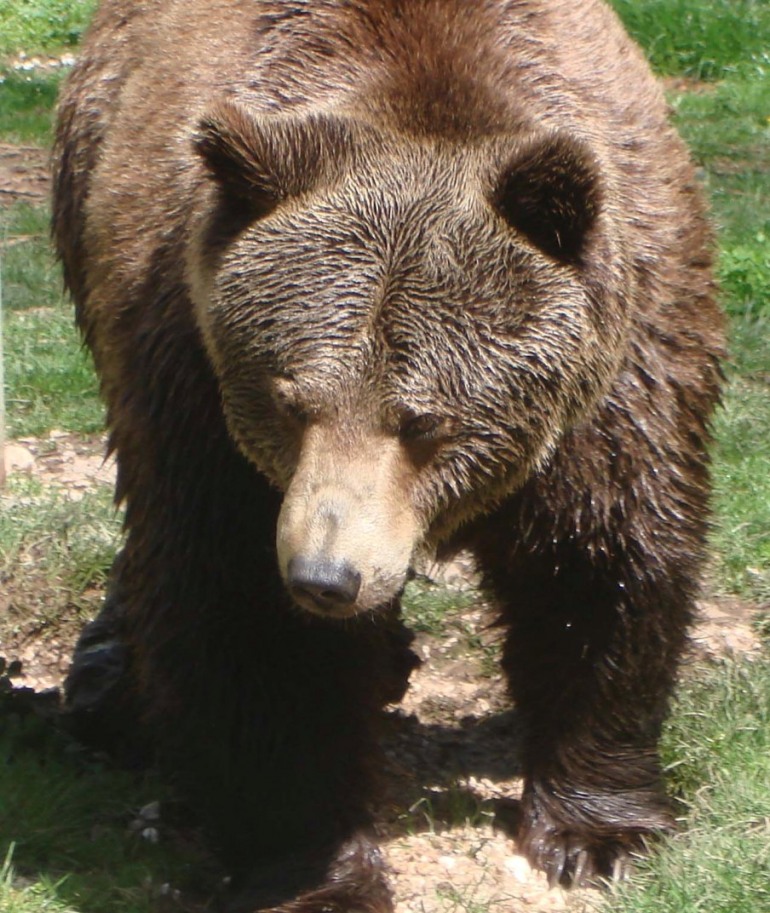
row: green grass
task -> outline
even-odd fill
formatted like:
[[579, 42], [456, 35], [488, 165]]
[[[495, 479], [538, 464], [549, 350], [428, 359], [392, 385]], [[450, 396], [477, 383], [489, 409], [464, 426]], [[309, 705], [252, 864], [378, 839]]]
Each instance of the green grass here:
[[103, 427], [103, 409], [98, 397], [97, 386], [89, 356], [81, 347], [70, 303], [63, 295], [60, 269], [52, 258], [48, 233], [49, 214], [46, 207], [24, 206], [14, 207], [6, 216], [5, 236], [6, 246], [1, 260], [5, 316], [6, 400], [9, 437], [41, 435], [55, 427], [86, 434], [98, 431]]
[[[770, 289], [770, 233], [760, 229], [748, 243], [724, 244], [719, 263], [719, 275], [729, 308], [739, 316], [751, 318], [755, 315], [759, 318], [758, 329], [762, 329], [760, 325], [761, 319], [767, 316], [768, 289]], [[751, 348], [748, 340], [738, 338], [734, 348], [740, 358], [743, 354], [744, 348]], [[736, 333], [741, 331], [739, 326]]]
[[669, 776], [673, 788], [679, 793], [684, 821], [683, 831], [668, 844], [664, 852], [640, 864], [640, 874], [605, 905], [613, 913], [754, 913], [770, 909], [770, 689], [770, 663], [766, 660], [747, 665], [729, 663], [701, 672], [681, 688], [678, 704], [664, 739], [664, 756], [670, 761]]
[[[720, 234], [719, 276], [725, 307], [731, 318], [729, 381], [724, 392], [724, 409], [717, 415], [714, 471], [716, 524], [713, 539], [718, 560], [719, 586], [766, 603], [770, 595], [770, 151], [770, 66], [749, 79], [741, 73], [707, 92], [686, 93], [673, 99], [677, 122], [705, 176]], [[770, 43], [770, 26], [764, 34]]]
[[[0, 0], [0, 135], [6, 142], [48, 144], [51, 138], [51, 113], [64, 70], [45, 68], [38, 66], [28, 69], [20, 67], [37, 57], [55, 56], [74, 49], [79, 41], [96, 4], [95, 0]], [[27, 58], [26, 62], [18, 59], [22, 52]]]
[[751, 71], [768, 63], [770, 24], [770, 7], [765, 0], [612, 0], [612, 4], [621, 16], [629, 31], [645, 49], [654, 67], [662, 74], [683, 75], [699, 79], [718, 79], [737, 72]]
[[[0, 495], [0, 581], [6, 588], [15, 587], [12, 616], [24, 619], [34, 608], [36, 619], [55, 622], [61, 599], [75, 604], [86, 590], [103, 585], [110, 565], [121, 540], [121, 518], [113, 503], [110, 486], [94, 486], [75, 501], [60, 487], [53, 484], [43, 484], [35, 478], [21, 474], [12, 477]], [[40, 605], [41, 588], [51, 600], [51, 606]], [[25, 592], [31, 601], [25, 605]], [[57, 601], [55, 593], [63, 594]]]
[[89, 356], [82, 348], [73, 324], [70, 309], [59, 307], [10, 314], [5, 322], [8, 431], [10, 436], [43, 435], [52, 428], [61, 428], [86, 434], [101, 430], [103, 426], [103, 410], [96, 393], [96, 385]]
[[0, 695], [0, 815], [1, 851], [0, 910], [9, 913], [157, 913], [159, 896], [165, 883], [184, 887], [194, 882], [191, 866], [195, 853], [174, 847], [168, 839], [152, 844], [129, 829], [143, 805], [166, 796], [156, 778], [119, 771], [77, 750], [65, 737], [52, 731], [49, 725], [33, 715], [13, 712], [8, 699]]
[[49, 145], [52, 138], [52, 125], [51, 110], [56, 98], [62, 75], [60, 70], [50, 71], [20, 72], [0, 67], [0, 132], [4, 141], [18, 143], [34, 143], [38, 145]]
[[[718, 442], [715, 456], [714, 477], [716, 525], [713, 540], [719, 563], [720, 586], [725, 590], [746, 595], [766, 604], [770, 601], [770, 448], [770, 378], [754, 379], [750, 376], [735, 374], [727, 389], [724, 410], [718, 415], [717, 426]], [[770, 323], [764, 320], [763, 324], [743, 327], [746, 332], [767, 333]]]
[[33, 206], [20, 203], [3, 213], [3, 236], [0, 243], [5, 242], [2, 265], [3, 269], [3, 302], [5, 310], [13, 315], [26, 310], [66, 306], [71, 314], [69, 303], [64, 301], [63, 286], [60, 268], [53, 258], [49, 240], [50, 214], [47, 206]]
[[0, 0], [0, 57], [13, 55], [23, 51], [30, 56], [43, 53], [56, 53], [62, 50], [76, 47], [96, 5], [96, 0]]
[[[692, 150], [694, 158], [703, 167], [723, 247], [721, 278], [728, 280], [725, 287], [727, 305], [733, 307], [735, 295], [742, 297], [745, 289], [731, 285], [732, 273], [742, 260], [754, 260], [753, 272], [761, 269], [760, 280], [767, 281], [767, 253], [770, 234], [770, 64], [750, 79], [738, 77], [720, 84], [709, 91], [684, 93], [672, 98], [676, 123]], [[769, 307], [767, 295], [763, 295], [763, 305]]]
[[[681, 93], [671, 97], [677, 125], [689, 144], [705, 178], [720, 239], [718, 271], [724, 305], [731, 319], [729, 377], [724, 396], [724, 408], [717, 416], [714, 472], [716, 525], [713, 539], [717, 558], [719, 587], [766, 603], [770, 595], [770, 60], [761, 62], [750, 44], [736, 46], [732, 36], [742, 34], [744, 12], [764, 47], [770, 51], [770, 4], [713, 1], [698, 4], [697, 22], [708, 16], [715, 32], [725, 31], [727, 38], [713, 51], [724, 55], [723, 81], [705, 90]], [[633, 19], [668, 6], [672, 15], [681, 16], [685, 3], [640, 2], [630, 12], [624, 3], [616, 4]], [[684, 33], [672, 32], [676, 40], [687, 41], [690, 25]], [[724, 18], [730, 13], [737, 20], [730, 25]], [[680, 60], [678, 73], [688, 69]]]
[[404, 597], [404, 609], [407, 622], [411, 629], [419, 633], [437, 634], [444, 628], [446, 616], [451, 611], [456, 611], [474, 604], [475, 598], [472, 594], [436, 585], [425, 579], [419, 579], [408, 583]]

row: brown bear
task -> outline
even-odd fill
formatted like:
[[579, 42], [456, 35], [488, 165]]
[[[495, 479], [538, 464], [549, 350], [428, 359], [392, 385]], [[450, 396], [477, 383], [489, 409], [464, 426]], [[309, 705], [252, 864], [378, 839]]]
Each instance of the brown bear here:
[[668, 122], [665, 102], [641, 55], [601, 0], [104, 0], [60, 101], [56, 152], [54, 233], [79, 320], [101, 379], [128, 533], [103, 614], [83, 636], [68, 685], [71, 712], [117, 740], [142, 736], [195, 805], [241, 890], [232, 909], [381, 912], [393, 908], [371, 831], [380, 708], [402, 695], [414, 661], [399, 613], [399, 598], [419, 553], [471, 548], [506, 631], [503, 666], [525, 732], [519, 758], [525, 778], [518, 837], [523, 853], [563, 885], [611, 873], [673, 820], [661, 783], [657, 744], [691, 615], [708, 523], [708, 424], [718, 393], [723, 330], [711, 276], [712, 241], [688, 155]]

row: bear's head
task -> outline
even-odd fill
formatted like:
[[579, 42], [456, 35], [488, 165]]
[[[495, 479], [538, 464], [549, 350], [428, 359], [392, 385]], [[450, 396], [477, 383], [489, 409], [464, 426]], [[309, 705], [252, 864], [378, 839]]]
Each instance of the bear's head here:
[[598, 165], [584, 144], [558, 134], [523, 129], [498, 132], [473, 142], [385, 130], [351, 114], [257, 115], [224, 101], [202, 121], [195, 139], [206, 202], [191, 242], [187, 268], [196, 314], [219, 383], [229, 431], [251, 462], [285, 493], [277, 531], [278, 560], [284, 580], [300, 606], [338, 618], [386, 605], [402, 590], [418, 548], [437, 542], [483, 511], [489, 511], [546, 462], [565, 430], [582, 418], [605, 392], [622, 356], [627, 319], [616, 237], [603, 201]]

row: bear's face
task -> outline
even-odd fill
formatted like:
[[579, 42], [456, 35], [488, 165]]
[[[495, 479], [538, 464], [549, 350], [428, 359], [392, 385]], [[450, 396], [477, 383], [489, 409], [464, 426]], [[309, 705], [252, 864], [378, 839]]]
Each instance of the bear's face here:
[[472, 148], [435, 139], [396, 138], [344, 119], [256, 120], [228, 103], [204, 122], [196, 142], [212, 180], [205, 220], [199, 225], [188, 269], [199, 321], [220, 384], [229, 431], [250, 460], [286, 493], [276, 535], [281, 572], [299, 605], [340, 618], [389, 603], [403, 588], [417, 548], [440, 538], [509, 494], [547, 458], [564, 430], [581, 417], [604, 391], [621, 357], [626, 318], [602, 224], [604, 219], [593, 162], [579, 145], [552, 135], [520, 146], [508, 136], [495, 137]]

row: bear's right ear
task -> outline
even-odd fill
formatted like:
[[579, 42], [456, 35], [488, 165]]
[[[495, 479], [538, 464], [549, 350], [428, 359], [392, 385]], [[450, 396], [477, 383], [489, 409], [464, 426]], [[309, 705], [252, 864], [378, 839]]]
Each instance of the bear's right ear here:
[[226, 99], [216, 104], [201, 121], [193, 140], [194, 146], [221, 192], [221, 202], [233, 227], [245, 225], [269, 214], [284, 200], [306, 192], [339, 167], [351, 148], [349, 128], [339, 119], [317, 115], [301, 119], [276, 115], [255, 115], [240, 105]]
[[214, 179], [229, 202], [252, 218], [258, 218], [271, 212], [287, 194], [270, 161], [272, 157], [268, 141], [253, 119], [239, 106], [224, 100], [216, 105], [201, 121], [193, 139], [194, 147], [202, 159], [210, 176]]

